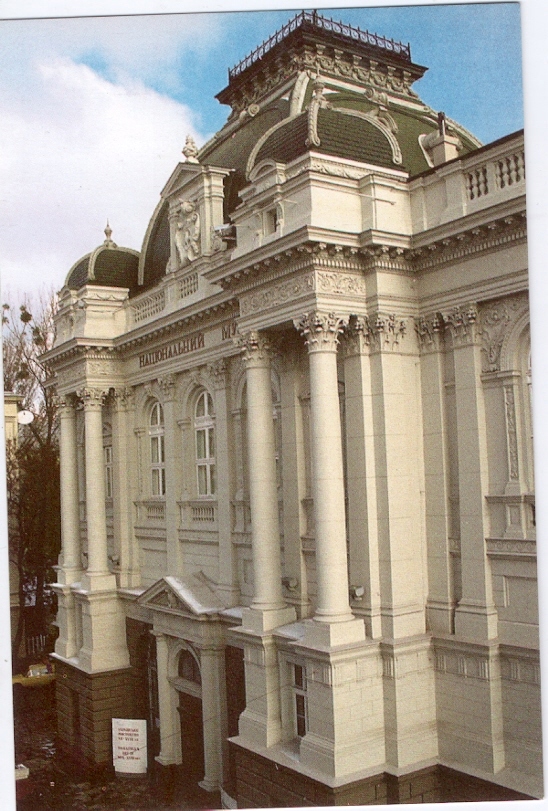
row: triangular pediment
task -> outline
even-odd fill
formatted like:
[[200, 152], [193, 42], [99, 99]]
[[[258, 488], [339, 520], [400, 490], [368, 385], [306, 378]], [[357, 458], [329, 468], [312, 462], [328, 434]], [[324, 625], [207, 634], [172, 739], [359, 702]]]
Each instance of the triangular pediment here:
[[180, 190], [202, 173], [202, 168], [198, 163], [179, 162], [172, 173], [161, 193], [161, 198], [166, 199], [176, 192]]
[[203, 573], [199, 572], [183, 579], [172, 576], [165, 576], [147, 589], [138, 599], [139, 604], [150, 609], [170, 613], [190, 614], [196, 616], [217, 614], [226, 608], [214, 590], [214, 586]]

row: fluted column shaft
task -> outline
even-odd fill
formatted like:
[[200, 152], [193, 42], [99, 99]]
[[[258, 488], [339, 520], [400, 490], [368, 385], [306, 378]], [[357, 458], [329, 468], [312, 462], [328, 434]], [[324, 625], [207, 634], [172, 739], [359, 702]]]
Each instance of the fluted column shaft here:
[[348, 580], [342, 442], [338, 392], [337, 359], [338, 334], [343, 330], [344, 320], [331, 314], [310, 313], [295, 324], [305, 338], [309, 354], [311, 427], [312, 487], [314, 506], [316, 553], [316, 568], [318, 592], [315, 620], [330, 623], [353, 619], [349, 604], [349, 585]]
[[72, 399], [66, 398], [60, 408], [60, 464], [62, 547], [61, 570], [59, 574], [60, 581], [66, 584], [73, 582], [78, 578], [82, 568], [81, 555], [77, 455], [76, 415], [75, 404]]
[[273, 407], [271, 387], [271, 360], [269, 342], [257, 332], [246, 334], [243, 340], [245, 349], [247, 400], [248, 455], [254, 579], [254, 593], [252, 607], [263, 611], [284, 608], [281, 581], [280, 537], [273, 415]]

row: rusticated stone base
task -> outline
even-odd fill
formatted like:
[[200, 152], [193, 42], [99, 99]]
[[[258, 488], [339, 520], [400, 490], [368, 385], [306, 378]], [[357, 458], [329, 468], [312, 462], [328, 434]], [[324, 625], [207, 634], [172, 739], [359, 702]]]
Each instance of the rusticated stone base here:
[[468, 801], [534, 799], [528, 796], [441, 766], [435, 766], [398, 777], [384, 773], [342, 786], [332, 788], [313, 779], [242, 748], [237, 743], [229, 742], [236, 766], [237, 784], [236, 797], [238, 808], [365, 805], [413, 803], [463, 802]]
[[77, 763], [88, 772], [112, 768], [112, 746], [111, 719], [115, 717], [132, 718], [132, 692], [130, 688], [130, 669], [88, 674], [60, 660], [56, 660], [56, 701], [58, 720], [58, 730], [57, 743], [59, 753]]

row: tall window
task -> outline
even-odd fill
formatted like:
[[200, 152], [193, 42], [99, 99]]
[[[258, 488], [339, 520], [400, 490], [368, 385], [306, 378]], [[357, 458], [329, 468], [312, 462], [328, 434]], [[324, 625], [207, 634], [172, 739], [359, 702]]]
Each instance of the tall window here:
[[149, 430], [150, 442], [151, 466], [151, 491], [153, 496], [165, 496], [165, 436], [163, 408], [160, 403], [156, 402], [151, 409]]
[[104, 462], [105, 484], [105, 494], [107, 499], [112, 499], [113, 495], [113, 468], [112, 445], [104, 445]]
[[197, 478], [197, 491], [199, 496], [210, 496], [215, 495], [216, 489], [215, 450], [214, 418], [213, 401], [208, 391], [203, 391], [198, 398], [195, 409], [195, 420], [194, 424], [195, 430]]

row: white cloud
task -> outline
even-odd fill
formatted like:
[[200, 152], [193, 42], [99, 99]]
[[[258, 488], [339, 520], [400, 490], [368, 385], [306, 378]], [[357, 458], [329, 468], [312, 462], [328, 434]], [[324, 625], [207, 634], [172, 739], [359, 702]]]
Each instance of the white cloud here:
[[37, 63], [29, 78], [23, 101], [14, 95], [4, 96], [0, 137], [0, 219], [2, 231], [1, 277], [3, 286], [27, 290], [45, 283], [60, 287], [72, 263], [99, 244], [104, 238], [102, 231], [108, 217], [118, 244], [140, 249], [143, 236], [161, 189], [180, 157], [186, 134], [191, 133], [199, 144], [204, 140], [196, 130], [191, 110], [128, 77], [110, 83], [88, 67], [66, 58], [57, 58]]

